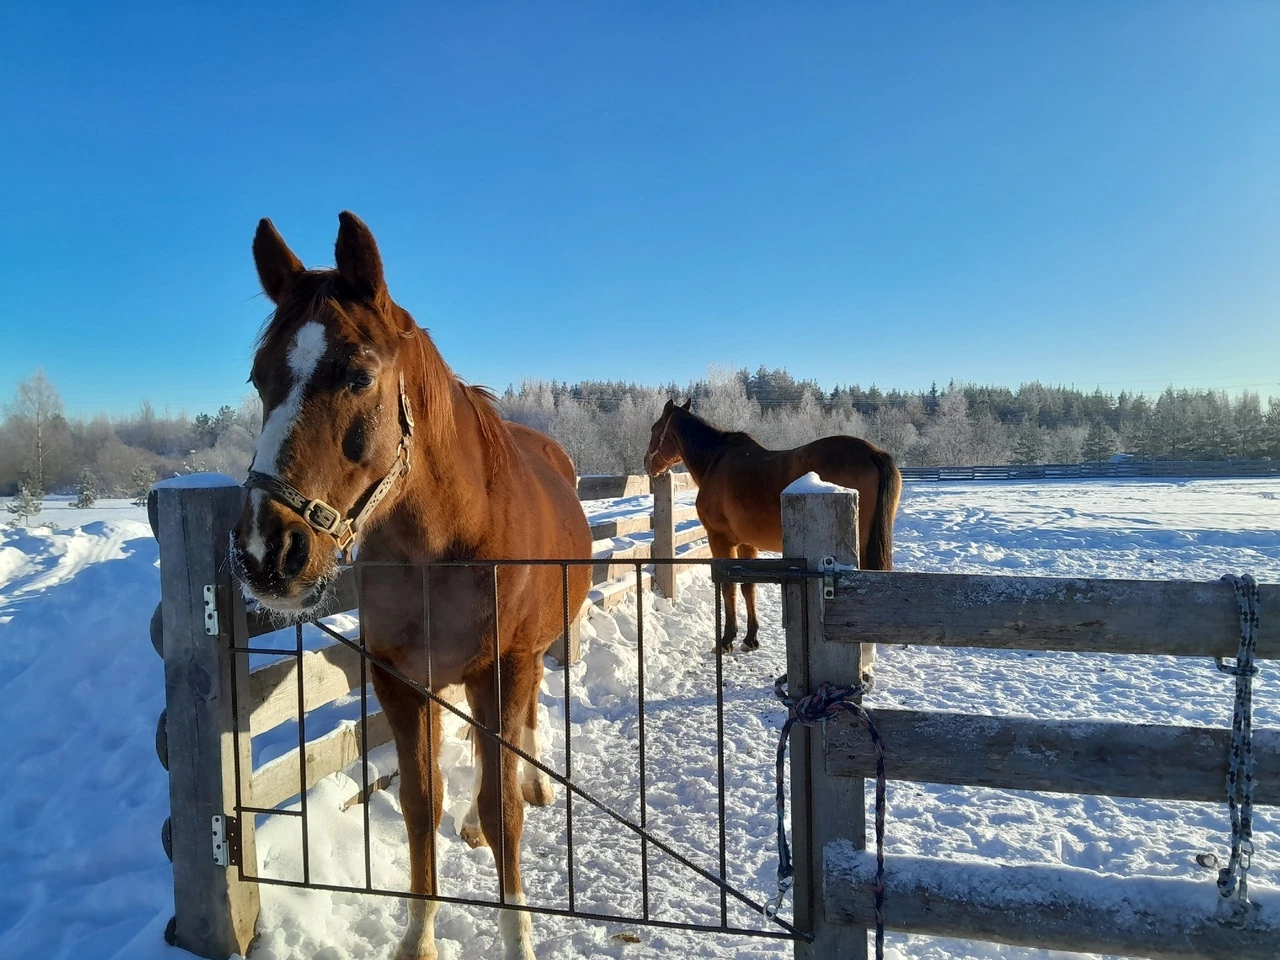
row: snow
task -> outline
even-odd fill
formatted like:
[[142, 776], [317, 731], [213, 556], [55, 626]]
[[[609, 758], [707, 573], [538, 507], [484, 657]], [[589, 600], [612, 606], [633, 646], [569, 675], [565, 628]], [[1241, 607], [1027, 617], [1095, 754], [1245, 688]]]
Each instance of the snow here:
[[[177, 959], [161, 938], [171, 910], [171, 871], [158, 840], [169, 805], [167, 778], [153, 755], [154, 724], [164, 702], [163, 669], [148, 640], [148, 622], [158, 596], [157, 552], [142, 508], [107, 500], [84, 512], [50, 500], [31, 529], [0, 529], [0, 766], [0, 859], [9, 874], [0, 894], [0, 957]], [[895, 563], [902, 570], [1079, 577], [1216, 579], [1229, 571], [1280, 581], [1280, 479], [1248, 480], [907, 484], [897, 525]], [[1195, 864], [1195, 854], [1226, 851], [1226, 805], [1080, 797], [897, 783], [889, 789], [888, 850], [892, 856], [1035, 865], [1174, 880], [1212, 892], [1214, 875]], [[1229, 725], [1233, 682], [1204, 660], [913, 648], [882, 647], [871, 705], [1076, 719]], [[705, 574], [692, 573], [677, 604], [649, 595], [644, 600], [648, 818], [651, 829], [701, 865], [714, 869], [717, 858], [713, 589]], [[775, 865], [772, 764], [782, 712], [772, 697], [771, 679], [784, 668], [779, 588], [758, 588], [762, 649], [724, 658], [727, 850], [732, 882], [759, 900], [773, 893]], [[630, 598], [607, 613], [595, 609], [583, 625], [583, 660], [571, 669], [574, 781], [626, 814], [638, 814], [636, 605]], [[263, 886], [260, 936], [251, 960], [388, 958], [407, 917], [403, 900]], [[534, 916], [534, 942], [539, 957], [786, 957], [790, 948], [781, 942]], [[614, 914], [639, 910], [639, 843], [582, 801], [574, 802], [578, 906]], [[312, 872], [320, 880], [363, 883], [362, 807], [341, 808], [358, 791], [358, 766], [320, 782], [309, 794]], [[471, 750], [450, 720], [442, 756], [448, 792], [438, 847], [441, 882], [449, 895], [492, 898], [496, 876], [488, 850], [469, 851], [456, 836], [470, 794]], [[567, 903], [563, 790], [554, 806], [527, 810], [524, 859], [530, 900], [559, 907]], [[713, 921], [718, 899], [711, 887], [651, 848], [651, 902], [657, 918]], [[370, 802], [374, 881], [393, 890], [405, 886], [407, 856], [395, 785]], [[497, 919], [490, 909], [445, 905], [437, 929], [445, 959], [497, 953]], [[889, 955], [898, 958], [1042, 958], [1044, 951], [889, 934]], [[299, 876], [298, 825], [280, 816], [258, 826], [259, 867], [266, 876]], [[561, 770], [564, 762], [563, 672], [548, 670], [539, 711], [545, 762]], [[1280, 810], [1255, 809], [1254, 888], [1280, 886]], [[1280, 724], [1274, 664], [1264, 663], [1255, 688], [1256, 726]], [[312, 738], [351, 720], [358, 696], [308, 715]], [[259, 766], [289, 749], [297, 727], [287, 723], [253, 741]], [[649, 497], [583, 504], [595, 520], [647, 512]], [[384, 746], [371, 758], [371, 778], [393, 769], [393, 751]], [[753, 927], [763, 920], [731, 905], [730, 921]], [[318, 630], [306, 629], [307, 648], [325, 643]], [[355, 620], [340, 615], [329, 622], [350, 633]]]
[[798, 478], [785, 488], [783, 494], [829, 493], [844, 492], [848, 489], [836, 484], [825, 481], [815, 472], [810, 472]]

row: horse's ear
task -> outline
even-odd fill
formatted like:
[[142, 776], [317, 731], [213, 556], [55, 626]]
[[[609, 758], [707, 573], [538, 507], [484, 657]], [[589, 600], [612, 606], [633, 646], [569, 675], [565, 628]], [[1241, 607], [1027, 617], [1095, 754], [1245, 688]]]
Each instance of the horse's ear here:
[[253, 252], [255, 263], [263, 290], [274, 303], [279, 304], [287, 294], [297, 276], [304, 272], [303, 264], [290, 249], [269, 219], [263, 218], [259, 223], [253, 243]]
[[690, 411], [691, 409], [692, 398], [690, 396], [685, 402], [682, 406], [682, 409], [686, 411]]
[[664, 407], [663, 415], [669, 414], [674, 408], [674, 402], [672, 398], [668, 398]]
[[386, 289], [381, 258], [371, 231], [359, 218], [348, 210], [339, 214], [340, 227], [335, 245], [335, 261], [340, 278], [359, 296], [373, 300], [380, 299]]

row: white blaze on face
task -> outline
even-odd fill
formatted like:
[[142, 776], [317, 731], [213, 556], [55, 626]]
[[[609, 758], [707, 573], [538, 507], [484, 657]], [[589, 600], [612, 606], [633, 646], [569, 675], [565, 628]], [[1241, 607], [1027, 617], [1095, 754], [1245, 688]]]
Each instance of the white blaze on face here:
[[[277, 476], [278, 461], [299, 416], [306, 388], [327, 348], [323, 324], [313, 321], [304, 324], [296, 333], [287, 352], [287, 362], [292, 378], [291, 388], [285, 400], [272, 410], [262, 430], [256, 446], [252, 467], [256, 472]], [[267, 499], [264, 491], [255, 489], [250, 493], [253, 500], [253, 525], [246, 547], [246, 552], [261, 564], [266, 554], [266, 545], [259, 526], [259, 514]]]

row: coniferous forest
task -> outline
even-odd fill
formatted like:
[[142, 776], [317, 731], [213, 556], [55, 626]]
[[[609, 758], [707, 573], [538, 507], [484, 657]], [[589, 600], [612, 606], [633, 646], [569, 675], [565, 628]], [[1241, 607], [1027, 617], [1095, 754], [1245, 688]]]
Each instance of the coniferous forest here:
[[[1152, 460], [1280, 459], [1280, 397], [1261, 398], [1258, 393], [1167, 388], [1156, 395], [1081, 390], [1032, 382], [1014, 388], [957, 382], [911, 390], [841, 385], [829, 387], [793, 378], [786, 370], [761, 367], [754, 372], [718, 370], [692, 384], [651, 386], [613, 381], [585, 381], [574, 384], [532, 380], [507, 388], [498, 398], [506, 417], [548, 432], [567, 448], [581, 473], [639, 473], [651, 426], [668, 397], [693, 398], [695, 411], [721, 428], [747, 431], [768, 447], [787, 447], [832, 434], [859, 435], [891, 451], [903, 466], [1069, 463], [1102, 460], [1121, 452]], [[97, 496], [139, 496], [156, 478], [209, 469], [243, 477], [251, 458], [262, 416], [256, 396], [205, 413], [157, 411], [147, 402], [126, 416], [66, 416], [56, 386], [39, 370], [17, 387], [0, 420], [0, 494], [76, 494], [87, 503]]]

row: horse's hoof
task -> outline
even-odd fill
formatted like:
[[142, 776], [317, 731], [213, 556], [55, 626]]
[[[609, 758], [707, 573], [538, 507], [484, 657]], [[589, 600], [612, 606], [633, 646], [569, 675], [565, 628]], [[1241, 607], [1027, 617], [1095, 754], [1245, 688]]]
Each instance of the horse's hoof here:
[[470, 848], [474, 849], [488, 845], [480, 824], [464, 822], [459, 829], [459, 834], [461, 838]]
[[434, 947], [428, 951], [422, 951], [417, 943], [409, 943], [402, 941], [398, 946], [393, 956], [393, 960], [438, 960], [438, 950]]
[[759, 649], [759, 642], [756, 636], [752, 635], [747, 635], [743, 641], [742, 646], [745, 651], [753, 651]]
[[733, 652], [733, 642], [732, 638], [727, 640], [721, 640], [718, 646], [720, 651], [727, 653]]
[[531, 805], [541, 807], [550, 806], [554, 801], [554, 790], [550, 779], [543, 775], [532, 780], [523, 780], [521, 786], [524, 800]]

